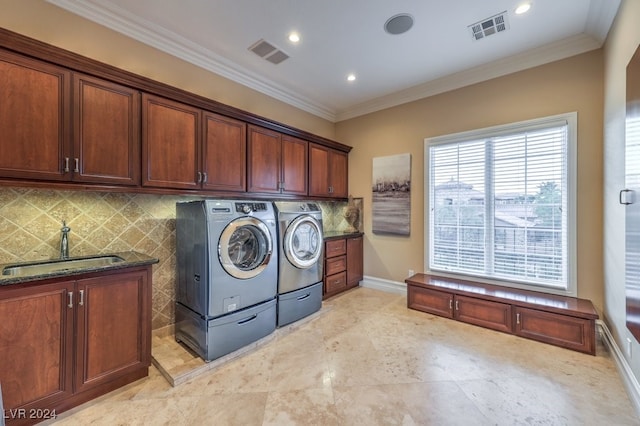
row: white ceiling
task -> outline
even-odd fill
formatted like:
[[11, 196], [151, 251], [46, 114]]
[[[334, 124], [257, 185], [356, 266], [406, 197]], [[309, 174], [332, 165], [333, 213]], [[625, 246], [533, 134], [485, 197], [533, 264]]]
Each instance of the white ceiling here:
[[[531, 0], [532, 6], [528, 14], [516, 15], [513, 10], [525, 0], [141, 0], [46, 0], [51, 3], [175, 56], [328, 120], [339, 121], [567, 57], [601, 47], [619, 7], [620, 0]], [[510, 29], [478, 41], [473, 39], [468, 26], [504, 11], [506, 11]], [[259, 39], [264, 39], [287, 53], [291, 57], [276, 66], [247, 49]], [[414, 26], [405, 34], [391, 35], [382, 29], [387, 19], [399, 13], [408, 13], [414, 17]], [[296, 46], [287, 39], [290, 31], [298, 31], [302, 40]], [[350, 72], [357, 75], [356, 82], [347, 82], [346, 77]]]

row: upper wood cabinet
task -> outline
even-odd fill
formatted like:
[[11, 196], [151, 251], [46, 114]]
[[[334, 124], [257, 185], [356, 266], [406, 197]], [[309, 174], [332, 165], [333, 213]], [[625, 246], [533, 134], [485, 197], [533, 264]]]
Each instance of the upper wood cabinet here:
[[202, 173], [199, 169], [199, 153], [202, 110], [184, 104], [148, 94], [142, 94], [142, 185], [166, 188], [199, 189], [202, 179]]
[[70, 125], [71, 73], [65, 69], [0, 50], [0, 176], [31, 179], [67, 180], [71, 177], [64, 170], [64, 159], [71, 150]]
[[142, 94], [142, 165], [143, 185], [164, 188], [198, 189], [245, 192], [246, 188], [246, 123], [149, 94]]
[[245, 192], [246, 186], [246, 123], [205, 111], [203, 116], [202, 169], [202, 188], [210, 190], [233, 191]]
[[72, 157], [65, 157], [65, 166], [70, 164], [73, 174], [73, 180], [85, 182], [98, 182], [131, 185], [138, 185], [140, 181], [140, 96], [139, 92], [130, 88], [83, 75], [73, 75], [74, 91], [74, 148]]
[[340, 151], [312, 143], [309, 143], [309, 196], [316, 196], [344, 198], [348, 197], [348, 154]]
[[140, 94], [133, 89], [79, 74], [73, 74], [64, 69], [9, 53], [0, 51], [0, 127], [4, 136], [0, 139], [0, 176], [35, 179], [131, 185], [138, 185], [140, 181], [140, 141], [139, 134]]
[[253, 125], [248, 127], [248, 191], [253, 192], [307, 195], [307, 167], [308, 145], [306, 141]]

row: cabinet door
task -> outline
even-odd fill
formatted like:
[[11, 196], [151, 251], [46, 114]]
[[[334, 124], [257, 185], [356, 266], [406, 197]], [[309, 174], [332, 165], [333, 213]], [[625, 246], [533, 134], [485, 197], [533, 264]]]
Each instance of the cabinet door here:
[[74, 75], [74, 124], [73, 177], [74, 181], [108, 183], [128, 185], [138, 185], [140, 181], [140, 94], [135, 90], [112, 83], [82, 75]]
[[566, 315], [561, 315], [527, 308], [515, 307], [515, 313], [516, 317], [515, 334], [523, 337], [586, 353], [595, 355], [595, 342], [594, 321], [592, 320], [571, 317]]
[[347, 286], [358, 286], [360, 281], [363, 279], [363, 237], [358, 237], [354, 238], [348, 238], [346, 243], [347, 261]]
[[248, 192], [255, 192], [280, 193], [281, 171], [281, 159], [282, 155], [281, 138], [280, 133], [254, 126], [249, 126], [248, 147]]
[[143, 93], [142, 100], [142, 146], [143, 150], [142, 163], [142, 185], [147, 186], [187, 189], [197, 189], [200, 185], [197, 176], [199, 169], [200, 125], [201, 111], [187, 105]]
[[455, 319], [472, 324], [508, 333], [512, 333], [512, 322], [511, 305], [509, 304], [483, 300], [465, 296], [455, 295]]
[[5, 52], [0, 52], [0, 128], [2, 132], [0, 139], [0, 176], [32, 179], [69, 180], [72, 174], [64, 172], [65, 158], [71, 150], [70, 130], [69, 126], [71, 89], [69, 72], [61, 68]]
[[0, 287], [0, 369], [0, 376], [5, 410], [20, 408], [29, 409], [41, 409], [53, 407], [55, 403], [70, 396], [72, 392], [73, 332], [73, 307], [69, 307], [69, 295], [73, 290], [74, 283], [70, 281], [53, 284], [46, 284], [11, 290], [10, 286]]
[[214, 114], [206, 111], [203, 117], [203, 143], [202, 148], [203, 158], [202, 177], [204, 189], [226, 191], [235, 191], [244, 192], [246, 188], [246, 123]]
[[283, 134], [282, 139], [282, 192], [289, 194], [307, 195], [308, 187], [308, 142], [303, 140], [291, 137]]
[[150, 324], [151, 320], [148, 278], [146, 271], [137, 270], [82, 280], [77, 282], [78, 295], [76, 299], [77, 315], [77, 324], [76, 392], [83, 391], [150, 365]]
[[330, 153], [330, 175], [329, 173], [331, 197], [344, 198], [348, 197], [348, 155], [345, 153], [331, 150]]
[[309, 145], [309, 196], [330, 196], [329, 169], [329, 149], [325, 147], [311, 143]]
[[409, 308], [449, 318], [453, 318], [453, 294], [446, 292], [410, 285], [409, 284], [407, 302]]

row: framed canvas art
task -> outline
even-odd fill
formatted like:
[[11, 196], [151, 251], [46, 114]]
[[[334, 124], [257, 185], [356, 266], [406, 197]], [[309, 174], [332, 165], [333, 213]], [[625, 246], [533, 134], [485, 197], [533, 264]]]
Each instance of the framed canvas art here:
[[376, 234], [410, 235], [410, 223], [411, 201], [410, 191], [411, 175], [411, 155], [407, 153], [397, 155], [373, 158], [372, 207], [372, 231]]

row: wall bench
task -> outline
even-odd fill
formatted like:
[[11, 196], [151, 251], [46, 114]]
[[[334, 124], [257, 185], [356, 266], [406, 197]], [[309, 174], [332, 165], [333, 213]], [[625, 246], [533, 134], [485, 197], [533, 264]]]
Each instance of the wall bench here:
[[599, 317], [591, 301], [565, 296], [542, 293], [419, 273], [406, 279], [407, 289], [407, 304], [409, 308], [449, 318], [577, 351], [595, 355], [596, 340], [595, 333], [595, 320]]

